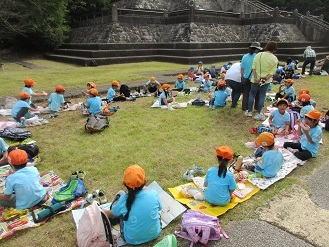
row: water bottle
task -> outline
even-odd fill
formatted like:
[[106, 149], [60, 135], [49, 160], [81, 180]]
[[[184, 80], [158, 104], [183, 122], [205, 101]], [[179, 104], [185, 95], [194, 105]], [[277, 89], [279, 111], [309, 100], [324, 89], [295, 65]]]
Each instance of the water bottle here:
[[201, 96], [199, 91], [197, 95], [197, 100], [200, 101], [201, 100]]
[[37, 217], [40, 222], [62, 210], [66, 209], [65, 205], [60, 204], [62, 203], [57, 203], [52, 205], [51, 204], [50, 208], [47, 208], [43, 210], [37, 214]]
[[20, 122], [22, 126], [26, 126], [26, 121], [25, 117], [21, 117], [20, 120]]

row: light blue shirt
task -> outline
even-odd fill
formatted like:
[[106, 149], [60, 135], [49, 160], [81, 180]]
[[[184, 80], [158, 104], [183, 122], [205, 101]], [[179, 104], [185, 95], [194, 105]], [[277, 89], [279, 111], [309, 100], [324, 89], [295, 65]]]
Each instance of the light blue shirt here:
[[300, 113], [300, 115], [302, 122], [305, 122], [305, 113], [306, 115], [309, 111], [314, 110], [314, 109], [313, 105], [309, 104], [310, 105], [307, 105], [301, 108]]
[[273, 117], [272, 122], [274, 127], [277, 128], [283, 128], [288, 124], [290, 123], [290, 115], [286, 110], [283, 115], [282, 115], [277, 108], [270, 113]]
[[[134, 201], [132, 205], [128, 220], [124, 222], [124, 236], [126, 242], [132, 245], [137, 245], [148, 242], [156, 238], [160, 235], [161, 231], [161, 225], [160, 220], [159, 213], [162, 209], [162, 205], [157, 192], [155, 190], [151, 190], [146, 189], [141, 191], [137, 193]], [[117, 217], [126, 215], [127, 211], [126, 202], [128, 195], [124, 193], [119, 199], [117, 203], [112, 210], [114, 216]]]
[[312, 128], [310, 128], [309, 133], [314, 144], [310, 143], [307, 138], [305, 134], [303, 133], [301, 137], [300, 144], [301, 142], [301, 147], [303, 150], [307, 150], [312, 153], [312, 157], [316, 157], [318, 152], [319, 147], [319, 143], [322, 137], [322, 129], [318, 124], [316, 127]]
[[211, 92], [212, 88], [212, 81], [208, 79], [209, 80], [202, 80], [201, 84], [204, 85], [203, 91], [206, 92]]
[[5, 152], [8, 150], [8, 146], [2, 138], [0, 136], [0, 155], [1, 157], [4, 153]]
[[144, 84], [152, 88], [156, 88], [158, 85], [162, 85], [157, 81], [156, 80], [153, 84], [151, 81], [147, 81], [149, 82], [146, 82], [146, 84]]
[[287, 97], [292, 97], [292, 100], [296, 99], [295, 98], [295, 90], [293, 86], [289, 86], [291, 87], [286, 88], [288, 87], [285, 87], [284, 86], [283, 91], [285, 95], [288, 94], [290, 95]]
[[282, 153], [281, 150], [277, 149], [278, 150], [269, 150], [264, 152], [261, 158], [257, 163], [255, 170], [255, 172], [257, 172], [261, 174], [265, 177], [270, 178], [276, 176], [276, 175], [279, 171], [284, 161], [284, 158]]
[[168, 92], [167, 95], [165, 91], [161, 93], [159, 97], [159, 105], [165, 105], [162, 100], [163, 96], [165, 99], [170, 99], [170, 95]]
[[178, 89], [184, 89], [186, 85], [185, 82], [186, 81], [179, 81], [177, 80], [175, 84], [175, 87]]
[[96, 96], [97, 97], [92, 97], [88, 98], [86, 105], [89, 109], [89, 113], [92, 114], [99, 114], [102, 108], [102, 103], [100, 97]]
[[252, 72], [251, 74], [253, 61], [256, 55], [256, 53], [251, 54], [247, 53], [249, 54], [245, 54], [242, 58], [240, 67], [244, 69], [244, 72], [243, 77], [247, 79], [251, 79], [252, 77]]
[[36, 93], [31, 89], [33, 88], [24, 87], [22, 91], [22, 92], [26, 92], [30, 94], [30, 99], [28, 103], [31, 104], [32, 104], [32, 95]]
[[6, 180], [6, 184], [4, 192], [5, 195], [11, 195], [15, 191], [16, 199], [16, 209], [25, 209], [30, 208], [34, 206], [40, 202], [44, 197], [46, 195], [46, 191], [44, 187], [40, 183], [40, 176], [37, 168], [33, 167], [26, 167], [16, 171], [12, 174], [8, 176]]
[[113, 101], [114, 98], [116, 93], [115, 94], [115, 90], [111, 87], [110, 87], [107, 93], [107, 97], [108, 101]]
[[218, 174], [218, 167], [210, 167], [207, 172], [205, 180], [208, 184], [204, 192], [205, 200], [214, 205], [224, 206], [228, 204], [230, 201], [230, 191], [232, 191], [236, 189], [236, 184], [234, 176], [230, 171], [227, 171], [226, 174], [225, 178], [223, 177], [219, 177]]
[[13, 107], [11, 112], [11, 116], [14, 118], [16, 117], [19, 111], [23, 108], [30, 108], [30, 106], [28, 102], [22, 100], [18, 100]]
[[222, 107], [226, 105], [226, 100], [228, 96], [226, 92], [227, 91], [220, 90], [218, 90], [214, 92], [214, 106], [220, 106]]
[[49, 102], [49, 108], [53, 111], [58, 111], [60, 110], [62, 105], [65, 103], [64, 98], [65, 97], [61, 94], [55, 93], [51, 93], [51, 94], [48, 100]]

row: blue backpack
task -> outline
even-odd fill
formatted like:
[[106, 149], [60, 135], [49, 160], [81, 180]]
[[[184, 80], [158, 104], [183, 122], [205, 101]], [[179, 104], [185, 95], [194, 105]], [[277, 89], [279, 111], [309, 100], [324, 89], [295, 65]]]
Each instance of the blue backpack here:
[[65, 204], [74, 200], [77, 198], [82, 197], [86, 194], [86, 188], [84, 183], [81, 179], [77, 178], [76, 178], [69, 181], [66, 186], [62, 187], [59, 191], [55, 193], [52, 200], [52, 204], [58, 203], [58, 202], [62, 203], [66, 203]]

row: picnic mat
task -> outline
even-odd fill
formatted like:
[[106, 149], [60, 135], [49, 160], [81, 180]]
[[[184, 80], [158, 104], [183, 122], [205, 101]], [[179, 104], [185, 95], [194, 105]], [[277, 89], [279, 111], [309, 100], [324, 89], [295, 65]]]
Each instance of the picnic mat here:
[[[31, 212], [27, 210], [16, 210], [22, 214], [18, 215], [6, 221], [3, 217], [3, 212], [8, 213], [9, 208], [0, 207], [0, 240], [12, 235], [17, 231], [20, 230], [33, 227], [37, 227], [44, 224], [46, 220], [40, 223], [34, 223]], [[61, 187], [66, 185], [65, 181], [60, 178], [52, 171], [48, 171], [40, 174], [41, 178], [41, 184], [43, 184], [47, 191], [50, 196], [48, 200], [44, 205], [51, 205], [51, 201], [54, 193], [58, 191]], [[5, 180], [9, 173], [11, 169], [9, 165], [0, 167], [0, 192], [3, 192], [5, 184]], [[66, 205], [66, 210], [59, 212], [61, 213], [69, 211], [81, 205], [83, 201], [82, 197], [71, 202]], [[36, 214], [43, 210], [42, 208], [34, 210]]]
[[168, 188], [168, 189], [176, 200], [190, 208], [194, 210], [202, 212], [209, 215], [216, 216], [222, 215], [230, 209], [234, 208], [237, 204], [241, 203], [249, 199], [260, 190], [260, 189], [252, 184], [248, 181], [246, 181], [242, 184], [241, 182], [237, 184], [238, 188], [236, 191], [240, 198], [235, 196], [232, 202], [231, 202], [225, 206], [216, 206], [209, 203], [205, 201], [199, 201], [192, 198], [187, 198], [183, 196], [182, 192], [183, 186], [190, 186], [196, 188], [200, 188], [203, 184], [204, 178], [195, 177], [193, 182], [192, 182], [172, 188]]
[[[176, 102], [172, 102], [174, 103], [171, 103], [172, 108], [177, 109], [182, 108], [186, 108], [188, 103], [186, 102], [180, 103]], [[168, 106], [164, 105], [161, 106], [159, 103], [159, 100], [155, 101], [151, 107], [154, 108], [168, 109]]]

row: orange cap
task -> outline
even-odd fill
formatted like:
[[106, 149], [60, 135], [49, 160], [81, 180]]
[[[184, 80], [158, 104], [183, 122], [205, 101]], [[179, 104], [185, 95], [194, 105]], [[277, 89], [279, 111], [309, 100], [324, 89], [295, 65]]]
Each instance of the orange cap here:
[[58, 92], [64, 92], [65, 90], [65, 88], [63, 86], [60, 85], [56, 86], [56, 87], [55, 91]]
[[280, 99], [278, 99], [277, 104], [278, 105], [283, 102], [288, 106], [288, 101], [286, 99], [282, 98]]
[[114, 80], [112, 82], [112, 86], [116, 86], [119, 87], [120, 85], [120, 83], [118, 81]]
[[131, 165], [133, 166], [129, 166], [124, 172], [124, 182], [126, 186], [132, 189], [138, 188], [142, 186], [146, 182], [146, 178], [144, 169], [137, 165]]
[[89, 82], [88, 81], [87, 86], [90, 86], [92, 88], [96, 88], [96, 84], [93, 82]]
[[217, 156], [220, 156], [226, 159], [231, 159], [233, 157], [234, 153], [234, 152], [230, 147], [224, 146], [220, 146], [216, 148], [216, 152]]
[[27, 86], [32, 86], [36, 84], [35, 81], [30, 78], [26, 78], [24, 81], [24, 84]]
[[320, 112], [317, 110], [312, 110], [310, 111], [306, 114], [305, 115], [306, 117], [316, 120], [320, 120], [321, 115], [322, 116], [321, 112]]
[[150, 77], [150, 82], [155, 82], [156, 80], [156, 78], [154, 77]]
[[220, 81], [219, 81], [217, 85], [219, 87], [226, 86], [226, 81], [224, 80]]
[[295, 82], [291, 79], [287, 79], [284, 81], [290, 84], [293, 84]]
[[26, 99], [30, 97], [30, 94], [26, 92], [23, 92], [19, 93], [19, 98], [22, 99]]
[[163, 84], [162, 87], [163, 90], [165, 90], [171, 87], [170, 86], [169, 84]]
[[179, 74], [178, 76], [177, 74], [177, 79], [183, 79], [183, 74]]
[[299, 94], [310, 94], [310, 90], [306, 88], [307, 89], [301, 89], [299, 92]]
[[22, 165], [27, 163], [28, 161], [28, 156], [26, 152], [26, 151], [19, 149], [14, 149], [16, 150], [11, 151], [8, 156], [8, 162], [13, 165]]
[[266, 146], [270, 146], [274, 144], [274, 135], [272, 133], [268, 132], [263, 132], [256, 138], [255, 142], [257, 145]]
[[298, 98], [298, 101], [305, 102], [310, 102], [311, 97], [310, 96], [309, 94], [300, 94]]
[[98, 94], [98, 90], [94, 88], [90, 88], [92, 89], [88, 90], [89, 94], [94, 95], [92, 96], [97, 96]]

